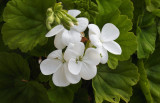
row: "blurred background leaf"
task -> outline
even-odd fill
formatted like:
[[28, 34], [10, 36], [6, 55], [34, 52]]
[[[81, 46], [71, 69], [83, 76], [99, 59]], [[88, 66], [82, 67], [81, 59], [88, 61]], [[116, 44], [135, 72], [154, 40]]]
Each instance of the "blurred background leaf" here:
[[20, 55], [13, 53], [0, 53], [0, 90], [0, 95], [1, 103], [50, 103], [50, 102], [46, 93], [46, 89], [42, 85], [35, 81], [29, 81], [30, 75], [30, 71], [29, 66], [26, 60], [23, 59]]

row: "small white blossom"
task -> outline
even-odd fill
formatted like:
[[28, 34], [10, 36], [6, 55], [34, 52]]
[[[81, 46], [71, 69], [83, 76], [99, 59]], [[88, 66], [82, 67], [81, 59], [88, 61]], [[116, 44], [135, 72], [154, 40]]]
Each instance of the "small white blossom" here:
[[[54, 84], [57, 86], [63, 87], [67, 86], [71, 83], [74, 84], [79, 82], [81, 78], [80, 77], [79, 75], [74, 75], [70, 73], [68, 69], [68, 65], [63, 58], [62, 50], [56, 50], [54, 51], [48, 55], [47, 59], [45, 59], [45, 60], [41, 62], [40, 67], [41, 72], [45, 75], [49, 75], [53, 74], [53, 75], [52, 79]], [[70, 82], [71, 81], [73, 82]]]
[[100, 31], [99, 27], [97, 25], [93, 24], [88, 25], [89, 31], [89, 38], [92, 44], [97, 47], [97, 49], [99, 52], [101, 56], [101, 63], [105, 64], [108, 60], [108, 56], [107, 51], [109, 51], [111, 53], [118, 55], [120, 55], [122, 51], [120, 45], [114, 41], [114, 40], [118, 38], [120, 33], [118, 28], [114, 25], [110, 23], [108, 23], [104, 25], [101, 32]]
[[[81, 18], [77, 18], [78, 23], [77, 27], [76, 25], [72, 25], [74, 26], [70, 28], [70, 30], [65, 29], [63, 25], [58, 25], [56, 26], [46, 34], [46, 37], [50, 37], [56, 35], [55, 37], [54, 44], [57, 49], [62, 49], [69, 45], [69, 43], [71, 43], [80, 42], [82, 38], [81, 33], [81, 32], [85, 31], [86, 27], [87, 28], [89, 20], [88, 22], [88, 19], [87, 19], [83, 17], [79, 17]], [[81, 12], [78, 10], [70, 10], [69, 9], [68, 14], [74, 17], [78, 16]]]
[[80, 75], [83, 79], [88, 80], [92, 79], [97, 73], [97, 67], [95, 67], [99, 64], [100, 60], [100, 56], [99, 53], [96, 49], [92, 48], [88, 48], [85, 52], [85, 56], [84, 53], [85, 47], [83, 43], [82, 42], [78, 42], [74, 44], [70, 43], [65, 52], [64, 55], [65, 60], [68, 62], [68, 68], [70, 72], [74, 75]]

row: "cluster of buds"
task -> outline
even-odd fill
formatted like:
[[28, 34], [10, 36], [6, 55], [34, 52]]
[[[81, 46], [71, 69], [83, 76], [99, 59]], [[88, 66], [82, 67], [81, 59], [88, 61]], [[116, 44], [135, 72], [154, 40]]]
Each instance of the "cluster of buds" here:
[[46, 15], [47, 15], [46, 24], [47, 29], [50, 30], [55, 26], [61, 24], [68, 30], [70, 30], [70, 27], [73, 27], [74, 25], [78, 25], [78, 22], [76, 18], [68, 14], [66, 10], [64, 10], [61, 2], [57, 3], [53, 6], [54, 7], [48, 8]]

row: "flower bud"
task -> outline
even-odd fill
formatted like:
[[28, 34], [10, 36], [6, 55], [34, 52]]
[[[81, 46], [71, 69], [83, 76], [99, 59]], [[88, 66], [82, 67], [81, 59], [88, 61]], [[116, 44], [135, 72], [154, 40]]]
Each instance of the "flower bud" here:
[[50, 29], [48, 30], [52, 29], [51, 25], [54, 21], [54, 15], [53, 17], [54, 14], [52, 8], [48, 8], [47, 11], [46, 15], [47, 15], [46, 23], [47, 29]]
[[62, 17], [61, 22], [66, 29], [69, 30], [70, 30], [71, 24], [69, 21], [67, 21], [63, 18]]
[[57, 24], [61, 24], [61, 21], [57, 15], [55, 15], [55, 21]]
[[71, 27], [75, 26], [74, 25], [73, 22], [69, 22]]
[[48, 8], [47, 11], [46, 15], [48, 16], [46, 17], [51, 16], [52, 16], [53, 12], [52, 8]]
[[78, 26], [80, 24], [77, 22], [73, 23]]
[[65, 23], [63, 23], [63, 26], [68, 30], [70, 30], [70, 25], [69, 25]]
[[63, 11], [62, 11], [67, 17], [71, 19], [71, 21], [75, 24], [73, 25], [78, 25], [78, 22], [76, 18]]
[[56, 3], [53, 8], [54, 10], [55, 12], [56, 10], [59, 11], [63, 9], [62, 2], [58, 2], [60, 3]]
[[62, 17], [61, 21], [64, 21], [62, 22], [63, 26], [64, 24], [68, 26], [66, 27], [73, 27], [74, 25], [73, 21], [71, 19], [61, 12]]
[[60, 11], [64, 8], [63, 7], [62, 5], [58, 5], [53, 9], [57, 10], [61, 10]]
[[67, 29], [69, 30], [69, 29], [75, 25], [78, 25], [78, 22], [76, 18], [68, 14], [66, 10], [64, 10], [61, 2], [57, 3], [51, 8], [48, 8], [47, 11], [46, 16], [47, 14], [46, 25], [49, 30], [53, 28], [53, 26], [61, 24]]

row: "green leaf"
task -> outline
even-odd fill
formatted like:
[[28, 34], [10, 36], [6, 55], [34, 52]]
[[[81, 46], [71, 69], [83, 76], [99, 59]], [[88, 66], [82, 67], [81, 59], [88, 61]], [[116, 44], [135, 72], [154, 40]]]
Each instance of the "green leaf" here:
[[105, 100], [114, 103], [119, 103], [120, 99], [124, 100], [127, 103], [132, 95], [132, 86], [136, 84], [139, 78], [138, 69], [135, 65], [129, 62], [120, 62], [117, 68], [118, 69], [113, 70], [109, 69], [109, 67], [105, 65], [101, 65], [99, 66], [97, 76], [94, 78], [92, 83], [95, 94], [95, 97], [96, 103], [102, 103], [104, 99]]
[[75, 8], [81, 11], [81, 14], [78, 16], [83, 17], [89, 18], [87, 19], [91, 22], [94, 22], [95, 21], [95, 17], [98, 13], [98, 7], [95, 3], [90, 0], [76, 0], [74, 1], [75, 7]]
[[155, 17], [151, 14], [146, 12], [145, 13], [142, 19], [142, 23], [141, 21], [138, 27], [137, 25], [137, 32], [136, 30], [138, 45], [137, 50], [137, 54], [139, 59], [146, 58], [148, 58], [150, 54], [152, 54], [154, 52], [155, 48], [156, 35], [157, 35], [156, 25], [154, 19], [155, 21]]
[[131, 0], [122, 0], [122, 4], [120, 5], [119, 9], [122, 15], [127, 15], [129, 19], [132, 19], [133, 17], [133, 11], [134, 9], [133, 4]]
[[91, 103], [89, 101], [89, 97], [86, 89], [82, 88], [81, 87], [78, 91], [78, 93], [77, 91], [74, 98], [74, 102], [72, 103]]
[[75, 0], [56, 0], [63, 3], [62, 4], [64, 8], [65, 9], [69, 10], [74, 8], [74, 4], [73, 1]]
[[109, 17], [111, 17], [110, 14], [111, 13], [115, 12], [119, 7], [121, 4], [121, 0], [96, 0], [98, 5], [98, 9], [99, 13], [96, 18], [96, 24], [98, 24], [101, 28], [106, 22], [104, 21], [107, 21], [109, 15]]
[[130, 99], [129, 103], [146, 103], [145, 96], [144, 97], [143, 93], [138, 85], [137, 84], [134, 88], [133, 86], [133, 94]]
[[[2, 39], [2, 35], [0, 31], [0, 33], [0, 52], [4, 52], [9, 51], [9, 48], [5, 45], [4, 44], [3, 40]], [[2, 21], [0, 24], [0, 30], [1, 30], [2, 25], [3, 25]]]
[[141, 22], [141, 16], [145, 13], [143, 13], [145, 9], [145, 1], [143, 0], [132, 0], [134, 5], [134, 9], [133, 14], [134, 12], [133, 25], [133, 30], [135, 34], [138, 24]]
[[143, 60], [139, 60], [138, 63], [139, 71], [140, 75], [140, 79], [139, 83], [144, 94], [148, 103], [153, 103], [151, 95], [149, 88], [151, 88], [148, 86], [150, 86], [148, 81], [146, 72], [144, 67]]
[[[75, 84], [76, 85], [71, 85], [67, 87], [57, 87], [53, 85], [52, 81], [50, 81], [51, 87], [52, 88], [48, 90], [48, 94], [50, 101], [52, 101], [54, 103], [72, 103], [72, 102], [74, 98], [74, 94], [78, 89], [80, 87], [81, 83]], [[62, 98], [63, 96], [63, 100]]]
[[65, 88], [61, 89], [63, 88], [53, 88], [55, 89], [50, 89], [48, 92], [49, 99], [54, 103], [57, 103], [55, 102], [60, 103], [72, 103], [74, 96], [74, 92], [72, 92], [72, 90], [67, 88], [63, 89]]
[[158, 0], [145, 0], [146, 4], [146, 9], [150, 12], [151, 12], [155, 15], [159, 17], [160, 17], [160, 1]]
[[41, 72], [38, 76], [38, 80], [41, 82], [48, 82], [51, 78], [50, 74], [49, 77], [47, 74], [47, 76], [42, 74]]
[[160, 20], [159, 18], [158, 26], [157, 27], [159, 35], [160, 35]]
[[48, 98], [47, 94], [46, 93], [46, 89], [42, 86], [44, 85], [38, 84], [40, 83], [33, 81], [35, 82], [31, 81], [29, 82], [25, 85], [24, 86], [22, 90], [23, 91], [20, 96], [16, 101], [17, 102], [10, 102], [13, 103], [51, 103]]
[[20, 55], [10, 53], [0, 53], [0, 90], [0, 95], [1, 103], [50, 103], [50, 101], [48, 99], [45, 88], [40, 84], [36, 82], [32, 81], [29, 81], [30, 74], [30, 70], [28, 64]]
[[42, 45], [46, 43], [47, 41], [47, 37], [46, 39], [45, 35], [47, 32], [46, 26], [45, 24], [46, 14], [47, 8], [52, 7], [50, 6], [54, 5], [55, 0], [34, 0], [34, 2], [31, 0], [13, 0], [8, 2], [3, 14], [4, 20], [6, 22], [3, 26], [2, 31], [3, 39], [6, 45], [8, 45], [11, 49], [15, 49], [18, 48], [22, 50], [20, 51], [26, 52], [33, 49], [35, 47], [39, 44], [40, 45]]
[[139, 71], [141, 75], [140, 78], [140, 85], [143, 92], [145, 96], [148, 103], [159, 103], [160, 97], [159, 92], [160, 94], [160, 90], [159, 88], [160, 84], [159, 80], [160, 82], [160, 61], [159, 63], [160, 59], [160, 47], [158, 47], [154, 53], [150, 56], [148, 60], [143, 63], [142, 59], [139, 63]]
[[[124, 61], [129, 59], [132, 54], [136, 51], [137, 47], [137, 42], [136, 37], [132, 32], [128, 32], [132, 29], [132, 21], [125, 15], [120, 15], [120, 12], [116, 9], [120, 6], [121, 2], [120, 1], [115, 3], [116, 4], [112, 4], [115, 0], [111, 1], [113, 2], [105, 1], [100, 1], [96, 0], [98, 1], [99, 14], [96, 19], [97, 19], [97, 22], [96, 22], [99, 27], [102, 27], [104, 24], [109, 23], [113, 23], [120, 31], [120, 35], [116, 41], [121, 46], [122, 50], [122, 54], [120, 55], [114, 55], [109, 53], [109, 57], [108, 64], [110, 68], [115, 69], [118, 64], [118, 61]], [[106, 6], [107, 4], [114, 5], [113, 7], [111, 6], [108, 7]], [[105, 5], [103, 4], [108, 3]], [[109, 10], [111, 11], [108, 11]]]
[[45, 45], [41, 46], [39, 45], [29, 52], [29, 54], [34, 55], [32, 56], [43, 57], [41, 56], [46, 57], [47, 57], [47, 55], [56, 49], [54, 46], [53, 40], [54, 42], [53, 38], [49, 38], [47, 43]]

